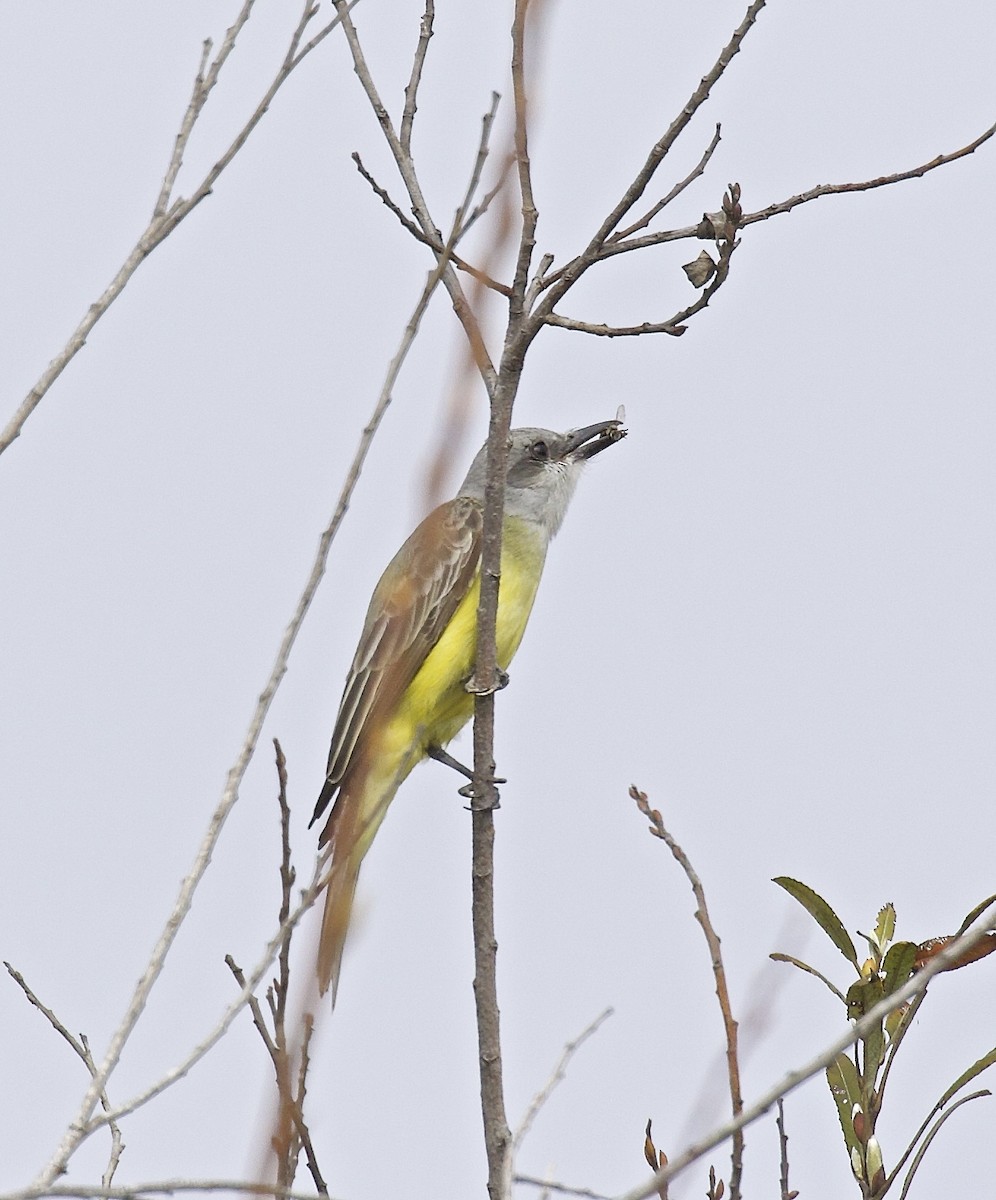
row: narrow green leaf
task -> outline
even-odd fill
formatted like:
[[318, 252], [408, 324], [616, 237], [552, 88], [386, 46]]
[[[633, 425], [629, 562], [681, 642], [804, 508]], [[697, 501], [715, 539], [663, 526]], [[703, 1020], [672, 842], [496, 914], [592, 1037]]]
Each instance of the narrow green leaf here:
[[896, 922], [896, 912], [893, 904], [889, 901], [879, 911], [874, 931], [874, 935], [878, 943], [880, 950], [884, 950], [887, 945], [892, 941], [894, 935]]
[[956, 936], [959, 936], [967, 931], [968, 929], [985, 910], [996, 901], [996, 894], [993, 894], [972, 909], [964, 919], [960, 927]]
[[[969, 1095], [961, 1099], [946, 1112], [941, 1115], [930, 1130], [915, 1156], [905, 1177], [899, 1200], [904, 1200], [907, 1196], [915, 1174], [928, 1148], [945, 1122], [950, 1118], [959, 1107], [973, 1100], [992, 1095], [987, 1089]], [[898, 1172], [899, 1166], [893, 1173], [893, 1180]]]
[[885, 975], [884, 986], [884, 995], [891, 995], [908, 980], [914, 968], [916, 958], [918, 951], [918, 946], [912, 942], [902, 941], [893, 944], [886, 955], [883, 964], [883, 970]]
[[827, 934], [846, 959], [858, 968], [857, 954], [853, 943], [842, 922], [827, 902], [813, 890], [803, 883], [788, 877], [777, 877], [772, 880], [785, 890], [805, 908]]
[[941, 1109], [964, 1086], [996, 1062], [996, 1046], [984, 1056], [978, 1060], [970, 1067], [947, 1089], [938, 1102], [934, 1109]]
[[785, 962], [795, 966], [799, 969], [814, 976], [822, 981], [828, 988], [842, 1003], [846, 1003], [845, 997], [828, 978], [811, 966], [789, 955], [777, 952], [768, 955], [774, 961]]
[[864, 1096], [868, 1098], [869, 1105], [874, 1092], [878, 1074], [885, 1054], [885, 1042], [882, 1026], [880, 1022], [864, 1036], [862, 1040], [864, 1054], [863, 1059], [863, 1073]]
[[826, 1070], [827, 1081], [837, 1109], [839, 1121], [847, 1150], [851, 1153], [856, 1150], [861, 1154], [861, 1148], [853, 1126], [853, 1106], [860, 1103], [860, 1089], [854, 1064], [846, 1054], [841, 1054]]
[[890, 1041], [894, 1043], [898, 1032], [909, 1010], [909, 1004], [904, 1004], [891, 1012], [885, 1019], [885, 1029]]

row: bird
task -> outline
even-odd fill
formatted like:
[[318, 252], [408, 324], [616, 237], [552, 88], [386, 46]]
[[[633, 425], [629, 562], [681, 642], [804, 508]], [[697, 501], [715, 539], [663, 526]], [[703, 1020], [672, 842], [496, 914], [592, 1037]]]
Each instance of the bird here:
[[[319, 990], [323, 996], [331, 990], [334, 1006], [359, 869], [398, 789], [416, 764], [431, 756], [472, 777], [473, 773], [449, 756], [444, 748], [473, 715], [474, 698], [467, 686], [475, 668], [487, 444], [477, 454], [456, 496], [432, 510], [395, 554], [374, 589], [335, 721], [325, 780], [309, 828], [332, 806], [318, 844], [325, 856], [325, 901], [317, 964]], [[504, 508], [496, 638], [498, 667], [504, 673], [520, 644], [538, 588], [550, 540], [558, 532], [585, 463], [627, 435], [618, 418], [559, 433], [539, 427], [510, 430]]]

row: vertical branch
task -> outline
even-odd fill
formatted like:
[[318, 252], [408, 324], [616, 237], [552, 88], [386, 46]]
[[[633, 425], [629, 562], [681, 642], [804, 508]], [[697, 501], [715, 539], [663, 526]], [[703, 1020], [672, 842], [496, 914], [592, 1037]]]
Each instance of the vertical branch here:
[[527, 117], [527, 98], [525, 74], [525, 34], [530, 0], [516, 0], [512, 32], [512, 72], [514, 107], [514, 146], [521, 201], [522, 228], [514, 278], [510, 325], [521, 314], [525, 296], [527, 279], [535, 243], [535, 233], [538, 217], [533, 198], [530, 162], [528, 152]]
[[512, 32], [512, 74], [515, 112], [514, 145], [521, 204], [521, 225], [505, 343], [490, 407], [487, 477], [485, 491], [475, 673], [470, 688], [476, 693], [474, 725], [474, 784], [472, 808], [472, 911], [475, 963], [475, 999], [478, 1030], [482, 1109], [488, 1166], [489, 1200], [504, 1200], [511, 1195], [512, 1138], [504, 1103], [499, 1011], [497, 995], [497, 943], [494, 927], [494, 811], [499, 801], [494, 781], [494, 693], [501, 685], [496, 650], [496, 625], [500, 584], [503, 508], [512, 410], [527, 347], [535, 331], [524, 320], [525, 299], [537, 220], [528, 155], [526, 87], [524, 65], [528, 0], [516, 0]]
[[504, 1103], [499, 1010], [497, 996], [497, 943], [494, 926], [494, 810], [500, 802], [494, 780], [494, 694], [500, 684], [496, 652], [496, 624], [500, 575], [502, 522], [511, 414], [518, 377], [511, 378], [502, 365], [491, 407], [488, 444], [488, 470], [485, 493], [475, 675], [471, 688], [476, 694], [473, 732], [474, 774], [472, 809], [472, 917], [475, 965], [474, 989], [478, 1034], [482, 1111], [488, 1167], [489, 1200], [506, 1200], [511, 1194], [511, 1136]]

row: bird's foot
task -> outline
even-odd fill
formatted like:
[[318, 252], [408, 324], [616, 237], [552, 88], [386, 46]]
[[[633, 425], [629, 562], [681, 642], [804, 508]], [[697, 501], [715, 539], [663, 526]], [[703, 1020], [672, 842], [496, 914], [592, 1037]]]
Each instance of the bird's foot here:
[[470, 812], [491, 811], [500, 808], [500, 796], [496, 785], [506, 783], [506, 779], [486, 779], [481, 787], [475, 779], [458, 789], [458, 795], [471, 802], [467, 807]]
[[470, 677], [464, 685], [466, 692], [476, 696], [485, 696], [494, 694], [508, 686], [510, 677], [508, 673], [500, 668], [496, 668], [494, 676], [490, 683], [483, 686], [478, 685], [474, 676]]
[[[473, 801], [477, 795], [477, 784], [474, 771], [461, 763], [440, 746], [431, 746], [426, 750], [429, 757], [453, 769], [471, 782], [458, 789], [458, 794], [462, 797]], [[506, 779], [493, 776], [484, 780], [485, 799], [489, 792], [493, 792], [495, 802], [484, 805], [484, 807], [498, 807], [497, 798], [497, 785], [507, 783]]]

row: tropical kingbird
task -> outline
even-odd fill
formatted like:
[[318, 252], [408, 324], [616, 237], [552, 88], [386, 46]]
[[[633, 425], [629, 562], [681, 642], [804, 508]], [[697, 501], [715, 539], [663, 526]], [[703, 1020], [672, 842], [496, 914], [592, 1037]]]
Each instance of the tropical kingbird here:
[[[484, 498], [487, 460], [486, 445], [476, 456], [456, 497], [431, 511], [399, 550], [376, 585], [344, 690], [332, 738], [326, 777], [311, 820], [313, 824], [336, 798], [318, 845], [329, 846], [327, 889], [318, 960], [318, 978], [322, 995], [331, 987], [334, 999], [359, 867], [399, 786], [417, 763], [430, 756], [459, 767], [443, 749], [474, 713], [474, 698], [467, 687], [475, 666]], [[504, 672], [520, 644], [539, 583], [549, 542], [559, 529], [585, 462], [626, 435], [619, 419], [561, 433], [535, 427], [511, 430], [503, 517], [501, 567], [496, 633], [498, 665]]]

